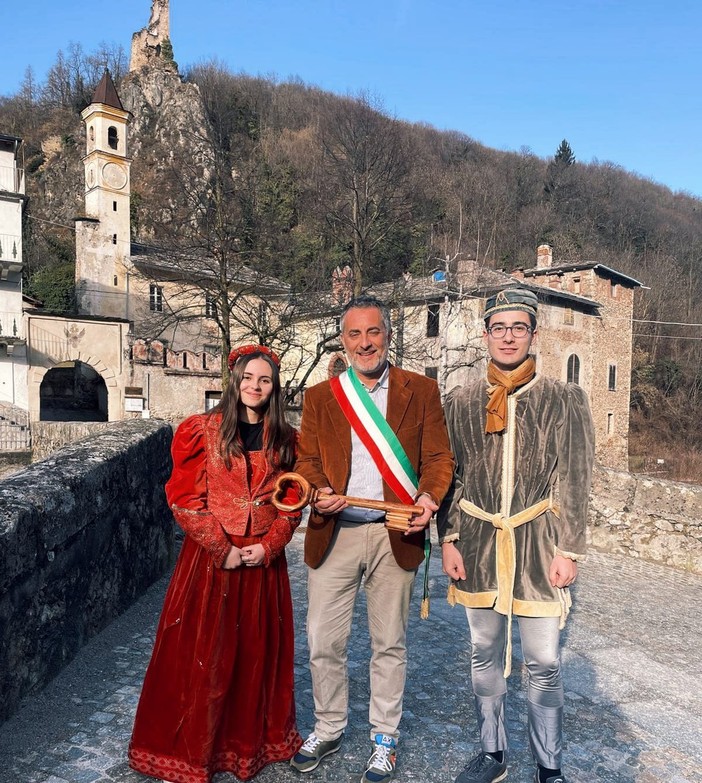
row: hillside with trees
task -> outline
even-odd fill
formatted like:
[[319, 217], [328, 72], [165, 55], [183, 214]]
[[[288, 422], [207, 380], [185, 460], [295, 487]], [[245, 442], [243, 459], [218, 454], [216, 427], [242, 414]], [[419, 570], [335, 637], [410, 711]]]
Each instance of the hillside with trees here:
[[74, 250], [72, 218], [83, 210], [82, 154], [86, 144], [80, 116], [107, 62], [124, 104], [133, 114], [129, 144], [132, 165], [132, 226], [134, 240], [149, 246], [195, 249], [219, 255], [220, 267], [244, 264], [255, 273], [285, 281], [295, 294], [309, 296], [329, 290], [332, 269], [347, 265], [353, 270], [355, 291], [409, 272], [420, 274], [444, 268], [461, 258], [472, 258], [491, 270], [534, 266], [537, 245], [552, 244], [557, 262], [595, 260], [640, 280], [648, 288], [636, 296], [632, 453], [657, 453], [702, 450], [702, 343], [695, 330], [702, 321], [702, 200], [646, 180], [608, 162], [582, 162], [564, 139], [549, 160], [537, 157], [525, 148], [516, 153], [493, 150], [462, 134], [396, 120], [371, 95], [337, 96], [303, 83], [278, 81], [232, 73], [217, 61], [196, 65], [182, 77], [174, 70], [128, 74], [123, 51], [107, 48], [90, 56], [73, 44], [67, 54], [60, 53], [44, 84], [38, 83], [29, 69], [16, 94], [0, 98], [0, 132], [23, 137], [29, 203], [25, 249], [25, 291], [55, 311], [71, 309], [70, 273]]

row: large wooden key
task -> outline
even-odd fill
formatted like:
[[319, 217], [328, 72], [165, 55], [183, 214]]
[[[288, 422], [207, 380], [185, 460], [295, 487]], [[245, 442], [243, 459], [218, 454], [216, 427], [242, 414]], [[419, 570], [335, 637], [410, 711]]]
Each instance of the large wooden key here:
[[[272, 504], [281, 511], [297, 511], [309, 504], [313, 504], [321, 497], [327, 497], [314, 487], [300, 474], [293, 472], [285, 472], [278, 477], [271, 500]], [[386, 513], [386, 528], [403, 532], [407, 530], [411, 519], [424, 513], [424, 507], [417, 505], [408, 505], [376, 500], [345, 496], [340, 496], [346, 500], [349, 505], [382, 511]], [[295, 484], [299, 487], [300, 499], [297, 503], [284, 503], [282, 499], [288, 484]]]

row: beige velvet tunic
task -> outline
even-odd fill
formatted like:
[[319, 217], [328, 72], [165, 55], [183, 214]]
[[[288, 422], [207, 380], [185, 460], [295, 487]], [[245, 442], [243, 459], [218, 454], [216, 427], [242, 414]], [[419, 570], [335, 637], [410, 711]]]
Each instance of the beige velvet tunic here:
[[570, 603], [568, 592], [552, 587], [547, 574], [554, 555], [560, 553], [577, 560], [583, 557], [586, 549], [586, 524], [594, 451], [594, 433], [587, 397], [581, 387], [538, 376], [508, 397], [507, 429], [501, 434], [485, 434], [487, 382], [483, 380], [453, 390], [446, 400], [445, 411], [449, 434], [456, 461], [454, 481], [438, 513], [439, 541], [453, 541], [462, 554], [467, 579], [451, 583], [448, 599], [470, 607], [493, 607], [506, 614], [509, 609], [509, 591], [505, 589], [504, 553], [498, 553], [496, 526], [462, 511], [458, 502], [464, 497], [485, 512], [509, 517], [551, 497], [558, 509], [548, 510], [529, 522], [514, 529], [515, 572], [511, 611], [524, 616], [565, 616]]

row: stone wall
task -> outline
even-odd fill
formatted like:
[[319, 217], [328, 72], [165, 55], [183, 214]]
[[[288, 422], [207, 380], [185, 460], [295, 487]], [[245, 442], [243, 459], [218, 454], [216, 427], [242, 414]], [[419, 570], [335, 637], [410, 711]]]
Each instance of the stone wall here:
[[43, 687], [74, 655], [83, 644], [118, 615], [170, 566], [173, 554], [174, 526], [162, 489], [170, 471], [171, 426], [155, 420], [134, 420], [110, 424], [106, 430], [64, 447], [47, 458], [0, 482], [0, 721], [15, 711], [22, 697]]
[[702, 574], [702, 486], [685, 484], [612, 470], [598, 466], [595, 471], [592, 491], [589, 536], [591, 546], [601, 551], [624, 554]]

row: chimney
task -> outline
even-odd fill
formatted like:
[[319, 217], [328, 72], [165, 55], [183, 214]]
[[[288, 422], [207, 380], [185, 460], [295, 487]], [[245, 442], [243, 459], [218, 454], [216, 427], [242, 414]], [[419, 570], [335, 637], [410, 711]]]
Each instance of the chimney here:
[[552, 265], [553, 255], [551, 246], [547, 244], [538, 245], [537, 252], [537, 263], [536, 268], [539, 269], [550, 268]]
[[346, 265], [343, 267], [337, 266], [332, 273], [332, 293], [335, 304], [342, 306], [348, 303], [353, 298], [353, 274], [350, 266]]

